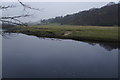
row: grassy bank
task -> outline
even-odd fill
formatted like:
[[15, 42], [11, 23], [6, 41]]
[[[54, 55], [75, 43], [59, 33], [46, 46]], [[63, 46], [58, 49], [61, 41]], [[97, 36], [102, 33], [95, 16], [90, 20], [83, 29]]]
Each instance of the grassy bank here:
[[14, 32], [28, 34], [28, 35], [32, 35], [40, 37], [56, 38], [69, 39], [77, 40], [88, 41], [98, 41], [105, 42], [103, 41], [108, 42], [115, 42], [119, 41], [118, 38], [118, 29], [120, 28], [113, 26], [115, 27], [111, 27], [103, 26], [105, 27], [99, 26], [79, 26], [63, 25], [54, 25], [50, 24], [52, 25], [43, 25], [39, 26], [25, 27], [15, 27], [10, 29], [9, 32]]

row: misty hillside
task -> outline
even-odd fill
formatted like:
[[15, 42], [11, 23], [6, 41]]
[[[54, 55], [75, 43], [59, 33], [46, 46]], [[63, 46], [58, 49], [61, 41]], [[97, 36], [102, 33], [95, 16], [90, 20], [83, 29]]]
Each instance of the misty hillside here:
[[40, 21], [43, 23], [59, 23], [63, 25], [63, 24], [74, 25], [84, 25], [99, 26], [113, 26], [118, 25], [118, 13], [120, 10], [118, 7], [119, 4], [120, 6], [120, 3], [116, 4], [112, 2], [111, 2], [106, 5], [100, 8], [93, 8], [88, 10], [73, 14], [69, 15], [67, 15], [63, 17], [62, 16], [53, 18], [52, 19], [44, 20]]

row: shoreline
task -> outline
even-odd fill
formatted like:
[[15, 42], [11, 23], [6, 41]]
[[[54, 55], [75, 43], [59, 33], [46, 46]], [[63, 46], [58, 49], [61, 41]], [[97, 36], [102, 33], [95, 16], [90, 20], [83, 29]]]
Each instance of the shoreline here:
[[41, 25], [43, 26], [39, 26], [25, 27], [14, 27], [7, 30], [6, 32], [19, 33], [21, 33], [29, 35], [33, 35], [39, 37], [53, 38], [66, 39], [70, 39], [79, 41], [83, 41], [98, 42], [115, 42], [119, 43], [120, 41], [118, 38], [118, 31], [119, 27], [101, 27], [97, 26], [99, 27], [95, 26], [79, 26], [63, 25]]

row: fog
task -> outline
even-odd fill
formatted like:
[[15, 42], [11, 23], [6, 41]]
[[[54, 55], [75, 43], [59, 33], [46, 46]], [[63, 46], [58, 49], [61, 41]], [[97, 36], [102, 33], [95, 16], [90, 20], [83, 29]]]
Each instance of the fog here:
[[42, 19], [55, 18], [53, 17], [60, 16], [64, 16], [68, 14], [71, 14], [76, 13], [81, 11], [90, 9], [91, 8], [99, 8], [106, 5], [109, 2], [26, 2], [25, 4], [35, 8], [39, 8], [40, 10], [41, 11], [26, 9], [24, 11], [24, 9], [19, 3], [15, 2], [5, 2], [1, 5], [5, 6], [6, 5], [14, 5], [17, 7], [13, 8], [12, 8], [5, 10], [2, 11], [2, 15], [5, 16], [12, 16], [25, 14], [28, 13], [26, 14], [31, 14], [33, 15], [27, 18], [21, 18], [22, 21], [29, 22], [29, 21], [33, 22], [40, 21]]

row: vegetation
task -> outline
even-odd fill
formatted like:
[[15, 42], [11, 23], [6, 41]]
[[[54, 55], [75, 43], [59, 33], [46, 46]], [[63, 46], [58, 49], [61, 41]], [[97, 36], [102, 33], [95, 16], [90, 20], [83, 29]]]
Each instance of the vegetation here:
[[76, 25], [89, 26], [87, 25], [96, 26], [113, 26], [118, 25], [118, 16], [120, 15], [118, 15], [120, 12], [120, 8], [117, 7], [120, 6], [120, 3], [116, 4], [112, 2], [108, 4], [107, 5], [100, 8], [93, 8], [89, 10], [84, 11], [77, 13], [69, 15], [64, 16], [64, 17], [62, 16], [54, 18], [48, 19], [49, 20], [44, 20], [40, 21], [44, 24], [49, 23], [59, 23], [63, 25]]
[[[120, 6], [120, 3], [116, 4], [114, 3], [110, 3], [100, 8], [93, 8], [89, 10], [83, 11], [75, 14], [69, 15], [67, 15], [63, 17], [62, 16], [50, 19], [45, 20], [41, 20], [42, 25], [34, 26], [30, 27], [26, 27], [20, 26], [14, 27], [14, 25], [10, 24], [3, 24], [3, 28], [7, 28], [9, 30], [6, 32], [11, 32], [22, 33], [30, 35], [34, 35], [40, 37], [56, 38], [69, 39], [79, 40], [86, 41], [103, 42], [120, 42], [120, 40], [118, 40], [118, 31], [120, 28], [120, 27], [117, 27], [118, 23], [118, 14], [120, 11], [120, 9], [117, 7]], [[58, 24], [55, 24], [56, 23]]]
[[36, 26], [28, 27], [13, 27], [8, 30], [8, 32], [22, 33], [30, 35], [34, 35], [40, 37], [56, 38], [69, 39], [77, 40], [88, 41], [105, 42], [103, 41], [110, 42], [115, 42], [120, 41], [119, 39], [118, 41], [118, 29], [120, 29], [120, 27], [114, 26], [115, 27], [99, 26], [80, 26], [64, 25], [54, 24], [51, 24], [47, 25]]

